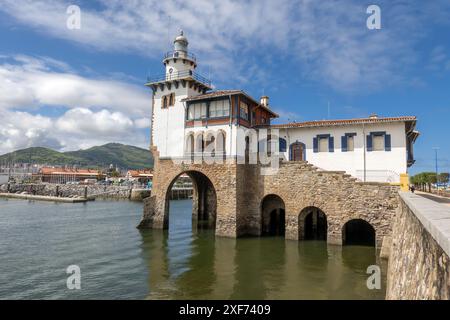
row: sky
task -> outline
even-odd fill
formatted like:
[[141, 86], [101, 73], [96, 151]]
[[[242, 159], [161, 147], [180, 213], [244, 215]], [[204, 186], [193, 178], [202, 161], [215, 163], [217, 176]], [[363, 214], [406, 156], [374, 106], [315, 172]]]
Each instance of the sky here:
[[[117, 142], [148, 148], [150, 138], [151, 91], [144, 86], [146, 77], [163, 73], [162, 59], [164, 52], [171, 50], [173, 39], [182, 28], [189, 41], [189, 50], [197, 55], [199, 73], [212, 79], [216, 89], [242, 89], [257, 99], [262, 95], [269, 95], [271, 108], [281, 115], [277, 122], [354, 118], [368, 116], [373, 113], [382, 116], [417, 116], [420, 136], [415, 145], [416, 162], [411, 172], [435, 171], [435, 154], [434, 147], [438, 147], [438, 164], [441, 171], [450, 171], [450, 0], [419, 1], [301, 0], [251, 0], [141, 1], [101, 0], [97, 1], [19, 0], [2, 0], [0, 4], [0, 154], [32, 146], [50, 147], [62, 151], [75, 150], [111, 142]], [[380, 8], [381, 29], [368, 29], [366, 21], [371, 15], [366, 9], [374, 4]], [[73, 17], [68, 9], [71, 4], [80, 7], [80, 28], [68, 28], [67, 21]]]

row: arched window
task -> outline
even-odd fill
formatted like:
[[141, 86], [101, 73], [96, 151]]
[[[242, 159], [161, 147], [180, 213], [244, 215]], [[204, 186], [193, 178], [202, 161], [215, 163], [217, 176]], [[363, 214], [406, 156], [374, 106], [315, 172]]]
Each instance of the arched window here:
[[305, 144], [302, 143], [297, 141], [297, 142], [294, 143], [290, 145], [290, 161], [306, 161], [306, 149]]
[[286, 152], [287, 150], [287, 143], [285, 139], [283, 138], [279, 138], [279, 152]]
[[185, 155], [192, 158], [194, 154], [195, 149], [194, 148], [194, 137], [193, 133], [191, 133], [187, 136], [186, 140], [185, 153]]
[[161, 108], [167, 108], [168, 106], [167, 96], [166, 95], [162, 97], [162, 103]]
[[225, 156], [225, 145], [226, 141], [225, 134], [223, 131], [219, 130], [217, 134], [216, 145], [216, 151], [218, 156], [226, 157]]
[[195, 152], [198, 154], [202, 154], [204, 149], [204, 145], [203, 132], [198, 134], [197, 135], [195, 141]]
[[205, 146], [205, 150], [204, 150], [206, 155], [214, 157], [216, 149], [215, 138], [214, 134], [210, 132], [210, 133], [207, 134], [206, 137], [204, 145]]

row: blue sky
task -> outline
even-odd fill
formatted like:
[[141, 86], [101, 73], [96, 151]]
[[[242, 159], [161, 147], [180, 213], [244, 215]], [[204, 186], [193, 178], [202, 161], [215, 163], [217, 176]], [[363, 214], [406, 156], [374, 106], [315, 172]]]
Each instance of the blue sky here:
[[[412, 171], [434, 170], [434, 147], [439, 147], [439, 166], [448, 171], [450, 166], [449, 130], [450, 110], [450, 1], [292, 1], [256, 0], [239, 2], [230, 0], [164, 1], [49, 1], [3, 0], [0, 8], [0, 153], [30, 146], [47, 146], [62, 150], [78, 149], [113, 141], [147, 147], [149, 142], [151, 94], [143, 85], [146, 75], [163, 73], [162, 54], [171, 49], [171, 41], [181, 27], [191, 43], [189, 49], [197, 55], [200, 73], [211, 77], [217, 89], [243, 89], [256, 98], [264, 94], [269, 95], [272, 108], [282, 116], [278, 122], [363, 117], [375, 112], [380, 116], [414, 115], [418, 117], [418, 128], [422, 134], [415, 147], [417, 162]], [[81, 30], [69, 30], [66, 26], [67, 8], [72, 3], [81, 8]], [[381, 30], [369, 30], [366, 26], [367, 6], [377, 4], [381, 10]]]

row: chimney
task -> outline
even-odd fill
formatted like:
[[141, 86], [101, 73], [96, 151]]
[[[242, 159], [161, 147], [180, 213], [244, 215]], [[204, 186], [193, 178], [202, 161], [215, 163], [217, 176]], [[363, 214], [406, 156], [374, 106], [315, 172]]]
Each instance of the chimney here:
[[267, 96], [262, 96], [260, 100], [260, 104], [266, 107], [269, 107], [269, 97]]

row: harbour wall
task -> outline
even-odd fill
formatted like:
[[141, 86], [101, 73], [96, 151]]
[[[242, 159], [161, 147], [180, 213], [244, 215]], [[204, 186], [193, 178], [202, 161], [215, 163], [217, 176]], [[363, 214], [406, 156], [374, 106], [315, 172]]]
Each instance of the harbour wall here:
[[400, 192], [400, 205], [393, 223], [392, 242], [389, 255], [386, 298], [396, 300], [450, 300], [450, 208], [425, 198], [411, 193]]
[[4, 184], [0, 186], [0, 192], [4, 193], [25, 194], [54, 197], [75, 198], [89, 196], [87, 197], [95, 196], [95, 198], [108, 199], [130, 199], [132, 193], [130, 187], [122, 186], [83, 185], [52, 184], [51, 184], [42, 183], [40, 184], [8, 184]]

